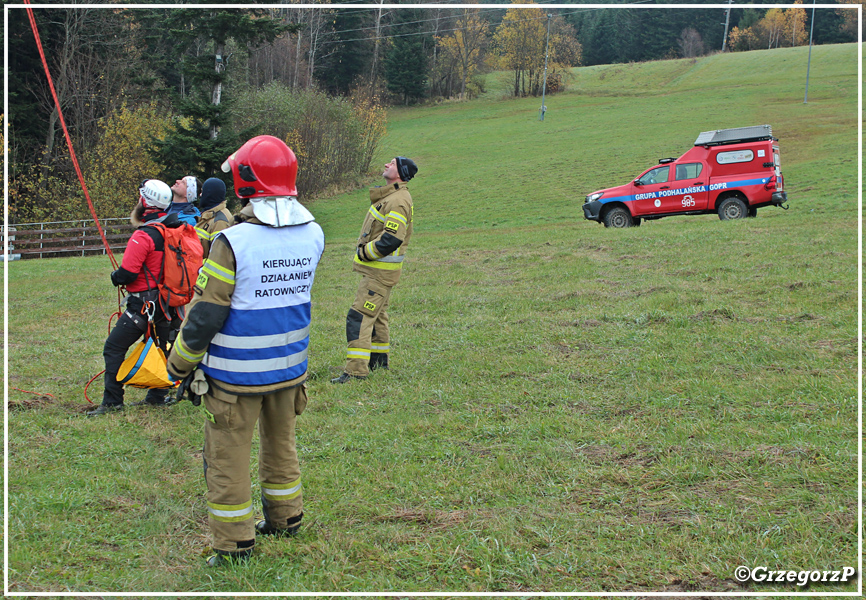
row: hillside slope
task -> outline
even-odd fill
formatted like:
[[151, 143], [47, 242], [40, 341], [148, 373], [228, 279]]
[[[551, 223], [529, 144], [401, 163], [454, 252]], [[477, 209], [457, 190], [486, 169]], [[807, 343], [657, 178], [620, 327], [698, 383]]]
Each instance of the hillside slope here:
[[[582, 219], [580, 207], [585, 193], [627, 181], [662, 156], [677, 156], [689, 148], [700, 131], [769, 123], [781, 141], [784, 172], [795, 212], [805, 206], [855, 194], [850, 176], [856, 176], [857, 77], [856, 44], [813, 47], [808, 104], [803, 104], [808, 48], [721, 54], [695, 59], [577, 68], [566, 92], [547, 97], [548, 110], [544, 123], [537, 120], [540, 99], [497, 99], [494, 91], [487, 99], [391, 111], [388, 134], [382, 144], [379, 161], [400, 153], [415, 157], [422, 170], [411, 188], [422, 201], [418, 205], [419, 226], [429, 231], [528, 224], [536, 220]], [[323, 202], [318, 209], [331, 217], [331, 207], [350, 201], [352, 195]], [[489, 77], [492, 88], [498, 86], [509, 75], [496, 72]], [[335, 223], [334, 233], [341, 235], [348, 232]], [[461, 219], [468, 212], [478, 218]], [[531, 219], [525, 208], [533, 206]]]

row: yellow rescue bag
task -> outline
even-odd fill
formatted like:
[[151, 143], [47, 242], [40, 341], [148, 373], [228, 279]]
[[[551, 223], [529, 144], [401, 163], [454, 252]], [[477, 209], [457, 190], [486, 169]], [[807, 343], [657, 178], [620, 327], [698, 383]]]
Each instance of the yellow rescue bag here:
[[117, 381], [127, 386], [150, 389], [161, 389], [172, 388], [177, 385], [168, 379], [166, 356], [155, 340], [150, 334], [149, 326], [145, 339], [137, 344], [130, 355], [124, 360], [117, 374]]

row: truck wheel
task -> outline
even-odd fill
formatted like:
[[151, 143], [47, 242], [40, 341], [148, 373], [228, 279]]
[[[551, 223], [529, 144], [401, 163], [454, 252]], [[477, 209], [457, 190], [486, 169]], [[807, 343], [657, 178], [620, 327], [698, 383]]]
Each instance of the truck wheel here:
[[603, 219], [605, 227], [624, 228], [633, 226], [633, 220], [629, 212], [623, 207], [619, 206], [613, 208], [606, 213]]
[[745, 218], [747, 215], [747, 207], [743, 201], [736, 197], [729, 197], [721, 202], [718, 208], [718, 213], [720, 220], [729, 220]]

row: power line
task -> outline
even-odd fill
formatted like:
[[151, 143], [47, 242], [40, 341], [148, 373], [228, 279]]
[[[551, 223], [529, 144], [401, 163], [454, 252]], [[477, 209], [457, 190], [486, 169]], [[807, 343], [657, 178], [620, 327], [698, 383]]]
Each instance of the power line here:
[[[436, 34], [468, 30], [470, 27], [457, 27], [438, 31], [432, 31], [416, 32], [401, 34], [396, 34], [385, 36], [379, 36], [379, 39], [389, 39], [415, 36]], [[370, 40], [370, 37], [364, 37], [345, 40], [333, 40], [320, 42], [320, 45], [336, 44]], [[605, 10], [605, 8], [587, 8], [572, 11], [562, 12], [558, 16], [563, 16], [600, 10]], [[547, 18], [546, 14], [544, 16], [517, 20], [513, 22], [525, 22], [543, 20]], [[338, 34], [346, 32], [361, 31], [362, 30], [344, 30], [330, 33]], [[641, 3], [649, 3], [654, 0], [639, 0], [634, 4]], [[501, 9], [488, 9], [492, 11], [509, 10], [506, 5]], [[473, 28], [479, 28], [489, 25], [485, 22], [483, 25], [479, 25]], [[372, 28], [364, 28], [363, 30], [368, 30]]]

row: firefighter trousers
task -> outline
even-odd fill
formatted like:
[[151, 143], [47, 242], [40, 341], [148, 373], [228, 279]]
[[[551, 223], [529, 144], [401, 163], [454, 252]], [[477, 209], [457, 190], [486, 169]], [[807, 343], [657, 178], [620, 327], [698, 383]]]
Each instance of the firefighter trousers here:
[[389, 320], [387, 310], [392, 287], [383, 284], [368, 276], [363, 275], [354, 302], [348, 313], [346, 323], [346, 334], [348, 346], [345, 372], [354, 376], [365, 376], [369, 373], [370, 353], [389, 354]]
[[285, 529], [289, 520], [302, 514], [302, 496], [299, 461], [297, 456], [295, 434], [296, 416], [302, 413], [308, 400], [304, 384], [262, 395], [233, 395], [216, 388], [211, 382], [211, 388], [203, 397], [206, 418], [204, 451], [203, 455], [210, 529], [215, 550], [229, 553], [251, 551], [255, 542], [255, 524], [252, 500], [250, 460], [254, 430], [257, 420], [260, 440], [259, 476], [264, 517], [273, 528]]

